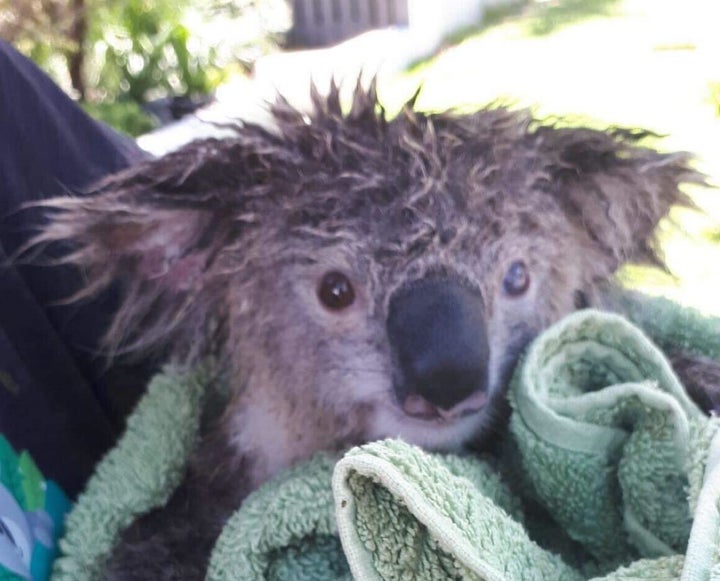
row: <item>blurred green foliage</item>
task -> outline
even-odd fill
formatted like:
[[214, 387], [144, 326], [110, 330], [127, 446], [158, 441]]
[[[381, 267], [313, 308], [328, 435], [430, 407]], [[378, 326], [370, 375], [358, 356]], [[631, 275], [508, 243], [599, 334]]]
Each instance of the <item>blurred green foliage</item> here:
[[152, 119], [140, 109], [144, 103], [165, 97], [206, 95], [211, 93], [230, 71], [247, 69], [257, 57], [276, 48], [290, 22], [290, 15], [286, 0], [0, 0], [0, 36], [7, 39], [44, 69], [66, 90], [80, 100], [86, 110], [129, 134], [135, 135], [152, 128]]
[[191, 32], [181, 20], [190, 3], [186, 0], [161, 1], [137, 0], [125, 0], [118, 2], [98, 3], [87, 40], [94, 48], [96, 77], [92, 83], [104, 95], [120, 95], [137, 103], [169, 95], [182, 95], [205, 94], [213, 90], [222, 77], [221, 68], [216, 62], [214, 48], [210, 46], [195, 46], [191, 53]]
[[140, 105], [132, 101], [126, 100], [119, 101], [93, 102], [86, 101], [80, 103], [81, 107], [90, 115], [95, 118], [99, 119], [131, 136], [135, 137], [148, 132], [155, 128], [156, 124], [153, 118], [144, 111]]

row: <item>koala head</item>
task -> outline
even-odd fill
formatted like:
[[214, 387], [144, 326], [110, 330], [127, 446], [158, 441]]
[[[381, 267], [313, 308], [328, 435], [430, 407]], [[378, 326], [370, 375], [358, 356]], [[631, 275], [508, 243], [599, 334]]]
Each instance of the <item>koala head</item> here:
[[688, 204], [679, 184], [700, 180], [684, 154], [662, 154], [636, 145], [642, 133], [558, 127], [533, 120], [528, 113], [493, 107], [470, 114], [415, 112], [410, 103], [395, 118], [387, 119], [372, 90], [357, 90], [351, 110], [343, 112], [336, 89], [327, 97], [314, 97], [315, 112], [305, 116], [282, 101], [274, 107], [276, 130], [241, 124], [230, 139], [201, 141], [108, 179], [93, 195], [54, 201], [57, 211], [42, 238], [73, 240], [75, 249], [66, 259], [87, 271], [87, 295], [117, 279], [125, 286], [125, 299], [107, 335], [109, 347], [143, 349], [168, 344], [176, 359], [192, 360], [212, 352], [225, 366], [234, 395], [223, 419], [223, 434], [239, 449], [261, 448], [268, 473], [315, 451], [396, 435], [429, 449], [454, 450], [491, 432], [500, 414], [507, 380], [521, 350], [538, 332], [572, 310], [596, 302], [599, 287], [626, 261], [658, 261], [652, 233], [673, 204]]

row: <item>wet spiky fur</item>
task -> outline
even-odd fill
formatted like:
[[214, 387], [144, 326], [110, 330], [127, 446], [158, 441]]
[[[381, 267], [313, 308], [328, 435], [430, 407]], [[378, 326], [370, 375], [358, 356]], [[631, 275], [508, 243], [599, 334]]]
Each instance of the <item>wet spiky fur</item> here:
[[[207, 551], [224, 520], [250, 490], [279, 471], [321, 449], [336, 450], [371, 439], [398, 435], [430, 449], [456, 449], [481, 443], [502, 424], [505, 383], [520, 351], [539, 331], [575, 308], [602, 304], [602, 290], [619, 266], [630, 260], [660, 264], [653, 232], [672, 206], [691, 204], [679, 186], [702, 181], [685, 154], [664, 154], [639, 146], [643, 132], [562, 128], [536, 121], [527, 112], [495, 107], [468, 114], [423, 114], [408, 104], [395, 118], [387, 119], [373, 89], [356, 91], [350, 111], [343, 112], [335, 87], [327, 98], [314, 95], [314, 112], [306, 116], [281, 101], [274, 107], [275, 129], [240, 124], [230, 139], [201, 141], [107, 179], [92, 196], [55, 200], [53, 221], [38, 241], [72, 240], [75, 250], [66, 259], [85, 270], [88, 283], [78, 296], [89, 295], [119, 279], [125, 286], [125, 299], [106, 337], [111, 351], [164, 347], [176, 359], [191, 362], [209, 353], [219, 360], [233, 393], [225, 411], [206, 432], [184, 484], [168, 506], [145, 517], [127, 533], [111, 565], [112, 579], [189, 579], [202, 577]], [[487, 404], [481, 412], [448, 426], [406, 418], [392, 393], [398, 365], [388, 344], [385, 322], [392, 293], [426, 276], [461, 281], [482, 296], [490, 348]], [[330, 269], [345, 272], [356, 287], [356, 302], [342, 313], [328, 312], [317, 301], [318, 280]], [[502, 294], [502, 281], [509, 264], [519, 258], [527, 264], [532, 283], [524, 297], [511, 299]]]

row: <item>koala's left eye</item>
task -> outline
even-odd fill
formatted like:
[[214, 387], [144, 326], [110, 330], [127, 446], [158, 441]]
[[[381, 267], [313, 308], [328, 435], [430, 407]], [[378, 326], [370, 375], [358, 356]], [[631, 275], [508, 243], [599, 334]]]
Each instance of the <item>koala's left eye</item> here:
[[319, 299], [326, 308], [333, 310], [342, 310], [352, 305], [355, 300], [355, 291], [348, 277], [344, 274], [338, 271], [330, 271], [323, 276], [320, 282], [317, 293]]
[[512, 263], [508, 269], [503, 279], [503, 289], [506, 294], [513, 297], [519, 296], [525, 293], [529, 287], [530, 281], [530, 275], [526, 265], [523, 261], [519, 260]]

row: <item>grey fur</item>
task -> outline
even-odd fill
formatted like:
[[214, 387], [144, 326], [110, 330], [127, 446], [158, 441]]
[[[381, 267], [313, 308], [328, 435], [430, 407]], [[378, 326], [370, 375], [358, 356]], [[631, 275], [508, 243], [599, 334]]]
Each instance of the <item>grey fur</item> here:
[[[544, 328], [579, 306], [599, 304], [603, 287], [622, 263], [635, 260], [661, 264], [652, 232], [674, 204], [691, 205], [680, 184], [703, 182], [685, 154], [663, 154], [638, 145], [642, 132], [557, 127], [534, 119], [526, 112], [497, 107], [470, 114], [415, 112], [410, 103], [394, 119], [387, 119], [372, 89], [357, 91], [350, 112], [342, 113], [337, 89], [326, 98], [314, 96], [315, 112], [307, 118], [282, 101], [274, 107], [278, 134], [253, 125], [239, 125], [231, 139], [199, 142], [110, 178], [92, 196], [58, 200], [51, 205], [58, 211], [39, 241], [72, 240], [76, 247], [66, 260], [86, 270], [88, 283], [78, 296], [92, 294], [114, 280], [124, 281], [126, 298], [106, 338], [110, 350], [168, 347], [175, 359], [190, 363], [210, 353], [221, 361], [234, 392], [226, 410], [206, 434], [182, 488], [167, 508], [147, 516], [128, 532], [111, 565], [111, 579], [200, 579], [209, 547], [225, 519], [249, 491], [283, 469], [319, 450], [335, 450], [374, 439], [397, 435], [432, 450], [455, 450], [483, 444], [504, 425], [506, 380], [524, 345]], [[484, 299], [490, 348], [489, 403], [478, 413], [452, 424], [406, 417], [393, 396], [394, 359], [384, 330], [388, 305], [394, 291], [431, 273], [470, 284]], [[352, 279], [358, 300], [339, 314], [325, 310], [316, 298], [317, 283], [328, 270], [341, 270]], [[523, 297], [504, 297], [501, 283], [508, 266], [520, 258], [530, 267], [531, 288]]]

